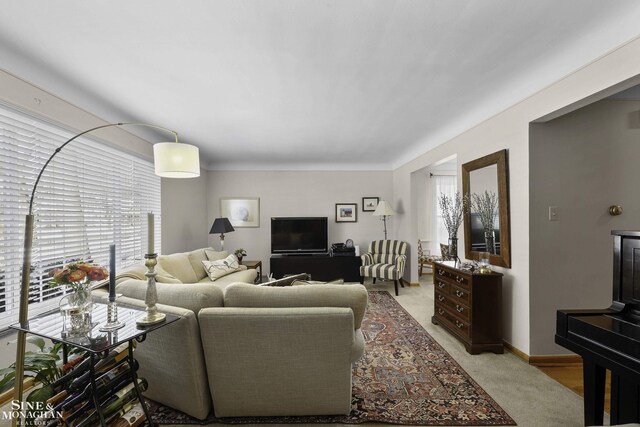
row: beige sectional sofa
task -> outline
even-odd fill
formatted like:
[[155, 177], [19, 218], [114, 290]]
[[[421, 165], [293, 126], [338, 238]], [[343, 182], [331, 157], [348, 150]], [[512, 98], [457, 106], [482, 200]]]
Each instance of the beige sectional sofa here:
[[[206, 248], [190, 252], [158, 257], [158, 310], [180, 316], [179, 320], [153, 332], [136, 348], [136, 357], [140, 363], [139, 375], [149, 381], [147, 397], [202, 420], [214, 409], [216, 417], [345, 414], [351, 410], [351, 364], [362, 356], [364, 349], [364, 339], [360, 328], [367, 302], [367, 290], [361, 285], [318, 285], [274, 287], [253, 285], [256, 274], [255, 270], [240, 271], [211, 282], [196, 261], [206, 259]], [[117, 292], [122, 294], [118, 303], [143, 307], [146, 290], [145, 266], [134, 266], [117, 277]], [[103, 288], [93, 291], [96, 298], [104, 299], [107, 291]]]

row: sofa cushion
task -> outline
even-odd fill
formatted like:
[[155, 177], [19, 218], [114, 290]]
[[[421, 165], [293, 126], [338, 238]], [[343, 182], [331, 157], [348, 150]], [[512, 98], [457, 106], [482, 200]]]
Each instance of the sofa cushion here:
[[157, 264], [154, 270], [156, 273], [156, 277], [155, 275], [156, 282], [161, 283], [171, 283], [178, 284], [183, 283], [183, 282], [166, 271], [159, 265], [161, 264]]
[[233, 253], [227, 257], [221, 260], [213, 261], [203, 260], [202, 263], [206, 272], [211, 280], [214, 281], [221, 277], [240, 270], [241, 268], [237, 258]]
[[205, 254], [208, 260], [211, 261], [215, 261], [223, 259], [229, 256], [229, 255], [228, 251], [217, 251], [213, 249], [209, 248], [205, 249]]
[[368, 299], [367, 289], [361, 284], [349, 285], [336, 285], [328, 284], [321, 286], [286, 286], [282, 287], [264, 286], [257, 286], [239, 283], [235, 283], [226, 287], [224, 294], [224, 307], [270, 307], [274, 308], [281, 307], [344, 307], [351, 308], [354, 314], [355, 329], [360, 329]]
[[[170, 283], [156, 283], [158, 303], [170, 305], [187, 309], [197, 313], [203, 308], [210, 307], [219, 307], [223, 305], [223, 293], [219, 286], [215, 286], [210, 282], [206, 284], [202, 283], [186, 283], [177, 285]], [[132, 298], [144, 301], [146, 296], [147, 282], [145, 281], [131, 279], [120, 283], [116, 287], [116, 292], [121, 294], [126, 297]]]
[[146, 280], [145, 273], [148, 269], [142, 264], [136, 264], [126, 268], [117, 274], [115, 279], [117, 284], [125, 280], [131, 279]]
[[158, 256], [158, 263], [161, 267], [164, 270], [184, 283], [195, 283], [199, 281], [194, 270], [189, 260], [187, 253], [177, 253], [175, 254]]
[[198, 249], [187, 253], [188, 258], [191, 265], [195, 273], [197, 278], [196, 282], [207, 276], [207, 272], [205, 270], [203, 266], [202, 261], [208, 259], [206, 253], [205, 254], [206, 248], [201, 248], [203, 249]]

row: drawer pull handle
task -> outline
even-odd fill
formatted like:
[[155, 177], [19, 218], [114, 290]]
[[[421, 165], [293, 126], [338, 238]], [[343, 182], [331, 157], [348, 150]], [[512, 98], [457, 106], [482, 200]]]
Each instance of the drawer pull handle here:
[[455, 293], [457, 297], [461, 298], [466, 294], [462, 291], [456, 290]]
[[440, 269], [438, 269], [438, 274], [440, 275], [444, 275], [444, 270]]
[[458, 283], [462, 283], [464, 280], [464, 278], [457, 276], [456, 275], [456, 280]]
[[460, 306], [457, 304], [456, 303], [456, 308], [457, 312], [462, 313], [464, 311], [464, 307]]
[[438, 312], [441, 316], [442, 315], [444, 314], [444, 310], [440, 308], [438, 308]]
[[441, 288], [441, 289], [445, 287], [446, 285], [445, 283], [441, 282], [438, 283], [439, 288]]
[[464, 324], [461, 322], [457, 320], [456, 319], [455, 323], [457, 327], [461, 329], [462, 328], [464, 327]]
[[438, 301], [442, 301], [440, 302], [444, 301], [444, 297], [442, 295], [438, 295]]

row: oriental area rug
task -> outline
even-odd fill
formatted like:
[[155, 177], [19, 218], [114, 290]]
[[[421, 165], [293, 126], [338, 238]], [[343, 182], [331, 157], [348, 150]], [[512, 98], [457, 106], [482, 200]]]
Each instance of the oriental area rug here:
[[349, 415], [304, 417], [258, 417], [217, 418], [212, 415], [204, 421], [197, 420], [170, 408], [157, 404], [153, 405], [153, 421], [162, 424], [198, 424], [202, 425], [220, 423], [234, 424], [263, 423], [333, 423], [356, 424], [366, 422], [378, 422], [409, 425], [515, 425], [514, 420], [490, 397], [395, 299], [387, 291], [370, 291], [368, 307], [362, 327], [366, 342], [364, 355], [353, 367], [352, 411]]

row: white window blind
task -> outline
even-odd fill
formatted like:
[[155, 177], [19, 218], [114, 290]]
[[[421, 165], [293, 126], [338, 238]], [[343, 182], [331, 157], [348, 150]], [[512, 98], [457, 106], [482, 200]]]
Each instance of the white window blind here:
[[[116, 264], [117, 270], [142, 260], [147, 248], [147, 212], [154, 212], [156, 252], [161, 248], [161, 195], [160, 178], [155, 175], [152, 163], [104, 145], [85, 136], [74, 140], [56, 155], [43, 174], [34, 197], [34, 231], [31, 278], [29, 297], [29, 317], [56, 308], [65, 288], [48, 288], [48, 272], [69, 262], [81, 259], [108, 267], [109, 245], [116, 244]], [[24, 239], [25, 216], [28, 212], [29, 199], [37, 175], [54, 150], [75, 134], [7, 106], [0, 105], [0, 330], [18, 321], [21, 273]]]

